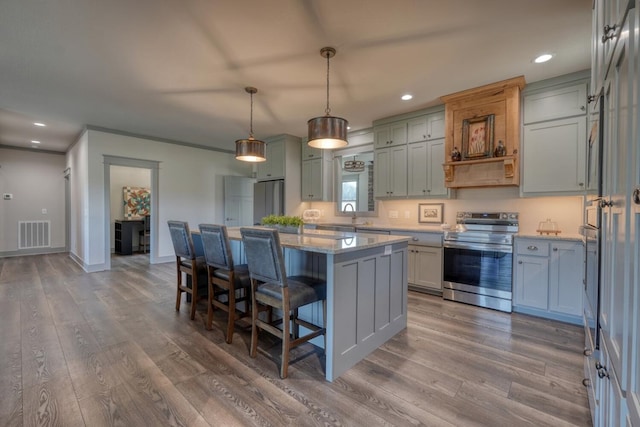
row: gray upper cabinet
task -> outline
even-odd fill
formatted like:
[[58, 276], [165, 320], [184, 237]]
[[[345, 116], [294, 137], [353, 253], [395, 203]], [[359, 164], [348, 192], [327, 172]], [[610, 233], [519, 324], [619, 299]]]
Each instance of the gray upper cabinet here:
[[332, 201], [332, 196], [333, 169], [332, 167], [331, 152], [327, 150], [316, 149], [308, 146], [304, 139], [302, 142], [302, 151], [301, 172], [302, 176], [301, 191], [301, 197], [302, 201]]
[[560, 194], [584, 194], [587, 187], [586, 159], [587, 147], [587, 76], [577, 72], [571, 80], [560, 82], [556, 79], [551, 80], [552, 84], [541, 82], [524, 91], [524, 117], [523, 136], [521, 148], [522, 168], [521, 196], [536, 196]]
[[284, 140], [278, 140], [267, 143], [266, 154], [267, 160], [264, 162], [258, 163], [257, 168], [257, 177], [258, 181], [265, 180], [285, 179], [285, 144]]
[[374, 195], [378, 198], [407, 197], [407, 145], [375, 150], [374, 155]]
[[407, 121], [402, 121], [400, 122], [377, 126], [374, 126], [374, 148], [385, 148], [391, 146], [403, 145], [407, 143]]
[[521, 190], [524, 195], [534, 193], [571, 193], [576, 194], [585, 191], [586, 187], [586, 116], [566, 119], [556, 120], [528, 125], [524, 126], [523, 145], [523, 177]]
[[425, 197], [449, 197], [449, 190], [445, 185], [442, 164], [444, 161], [444, 138], [441, 139], [408, 144], [408, 196]]
[[302, 145], [302, 160], [308, 160], [322, 158], [324, 157], [324, 153], [328, 150], [323, 150], [318, 148], [312, 147], [307, 144], [307, 138], [303, 138]]
[[525, 94], [524, 103], [524, 123], [526, 124], [561, 118], [583, 115], [586, 113], [587, 93], [587, 83], [581, 83], [574, 85], [552, 89], [542, 90]]
[[439, 112], [418, 117], [408, 120], [408, 133], [407, 142], [410, 143], [437, 139], [444, 138], [445, 134], [445, 117], [444, 112]]

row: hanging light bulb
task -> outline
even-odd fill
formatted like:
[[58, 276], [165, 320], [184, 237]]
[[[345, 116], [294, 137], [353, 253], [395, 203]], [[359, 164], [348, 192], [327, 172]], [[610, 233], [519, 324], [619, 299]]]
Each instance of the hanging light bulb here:
[[331, 47], [325, 47], [321, 49], [320, 54], [327, 59], [327, 97], [325, 115], [313, 118], [308, 121], [308, 145], [312, 147], [323, 149], [331, 149], [340, 148], [348, 145], [347, 134], [348, 120], [330, 115], [329, 98], [329, 59], [336, 55], [336, 50]]
[[250, 135], [248, 139], [242, 139], [236, 140], [236, 159], [239, 160], [249, 162], [262, 162], [266, 161], [266, 143], [260, 140], [256, 140], [253, 135], [253, 128], [252, 124], [253, 116], [253, 94], [257, 93], [258, 90], [254, 87], [245, 87], [245, 91], [250, 94], [251, 98], [250, 132]]

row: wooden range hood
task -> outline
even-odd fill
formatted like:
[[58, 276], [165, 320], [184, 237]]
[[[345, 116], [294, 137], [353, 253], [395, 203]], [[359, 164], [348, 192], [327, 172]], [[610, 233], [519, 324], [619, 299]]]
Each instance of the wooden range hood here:
[[[519, 186], [518, 156], [520, 144], [520, 94], [525, 84], [524, 76], [514, 78], [440, 97], [445, 104], [445, 147], [446, 159], [443, 165], [445, 176], [445, 185], [450, 188], [502, 186]], [[482, 127], [481, 131], [485, 133], [487, 139], [479, 150], [470, 136], [478, 126]], [[493, 153], [500, 140], [504, 144], [506, 155], [499, 157], [494, 157]], [[453, 162], [450, 154], [456, 147], [461, 152], [462, 160]]]

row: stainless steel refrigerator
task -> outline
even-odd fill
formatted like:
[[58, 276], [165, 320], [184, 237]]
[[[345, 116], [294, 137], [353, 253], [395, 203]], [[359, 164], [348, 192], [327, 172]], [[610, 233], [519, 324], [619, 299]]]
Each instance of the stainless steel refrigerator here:
[[284, 215], [284, 180], [276, 180], [272, 181], [265, 181], [254, 183], [254, 211], [253, 209], [254, 224], [256, 225], [260, 224], [263, 217], [273, 214], [276, 215]]

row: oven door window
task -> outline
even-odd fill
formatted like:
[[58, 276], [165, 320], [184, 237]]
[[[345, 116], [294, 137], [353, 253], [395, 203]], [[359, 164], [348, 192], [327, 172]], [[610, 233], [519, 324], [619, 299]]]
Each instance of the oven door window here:
[[509, 292], [512, 290], [512, 253], [508, 253], [496, 251], [471, 249], [453, 248], [444, 248], [444, 272], [443, 277], [445, 281]]

